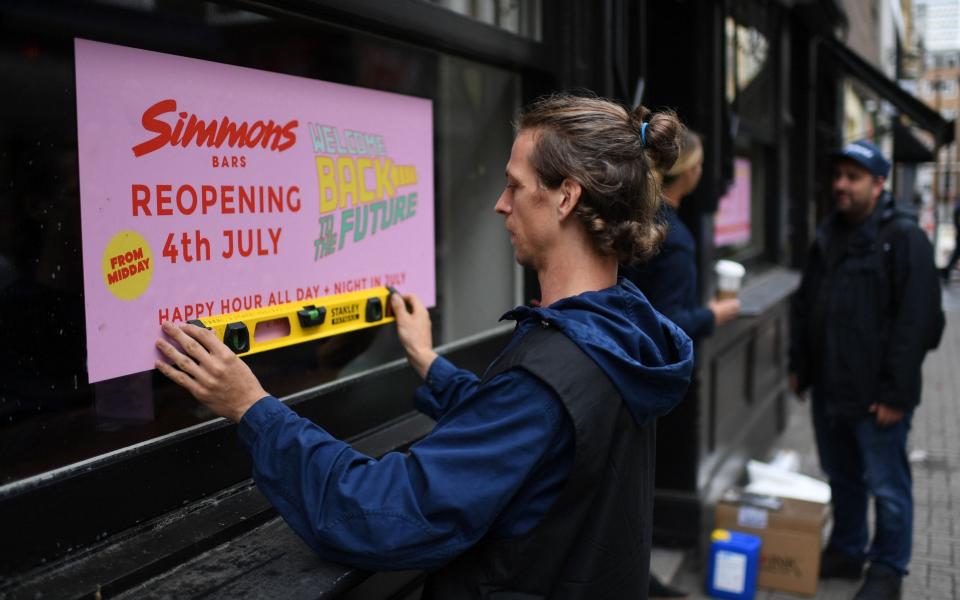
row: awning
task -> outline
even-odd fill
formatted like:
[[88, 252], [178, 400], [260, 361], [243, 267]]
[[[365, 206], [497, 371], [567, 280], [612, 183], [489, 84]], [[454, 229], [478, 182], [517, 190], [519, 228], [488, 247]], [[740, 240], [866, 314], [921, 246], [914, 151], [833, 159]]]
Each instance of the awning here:
[[814, 34], [825, 37], [833, 35], [837, 28], [848, 29], [849, 25], [847, 16], [841, 0], [780, 0], [786, 9], [792, 9], [793, 15], [797, 17], [807, 30]]
[[899, 120], [895, 120], [893, 128], [893, 161], [897, 163], [910, 163], [912, 164], [930, 162], [935, 162], [935, 157], [933, 151], [923, 140], [919, 139], [909, 127], [903, 124]]
[[932, 133], [938, 145], [952, 142], [954, 138], [954, 122], [945, 120], [939, 113], [905, 90], [872, 65], [867, 62], [847, 47], [836, 40], [827, 38], [823, 40], [822, 47], [833, 56], [847, 73], [877, 93], [880, 97], [894, 105], [901, 113], [907, 115], [918, 127]]

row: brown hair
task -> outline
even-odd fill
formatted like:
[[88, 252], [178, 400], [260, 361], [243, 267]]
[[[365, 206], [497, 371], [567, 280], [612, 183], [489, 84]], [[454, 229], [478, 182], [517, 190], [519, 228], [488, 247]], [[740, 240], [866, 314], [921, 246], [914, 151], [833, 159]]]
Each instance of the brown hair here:
[[663, 173], [663, 185], [668, 186], [675, 181], [683, 173], [694, 167], [697, 163], [703, 161], [703, 148], [702, 141], [699, 134], [688, 128], [683, 133], [682, 138], [680, 152], [673, 167]]
[[[678, 157], [683, 125], [672, 111], [652, 112], [642, 106], [630, 111], [618, 103], [598, 97], [557, 94], [536, 100], [521, 113], [517, 130], [533, 130], [537, 132], [530, 160], [542, 184], [549, 189], [557, 189], [566, 178], [578, 181], [583, 191], [574, 212], [592, 236], [600, 252], [605, 255], [615, 255], [622, 264], [652, 256], [665, 235], [665, 225], [656, 217], [662, 201], [659, 179], [655, 172], [666, 173]], [[646, 121], [645, 143], [641, 140], [641, 129]]]

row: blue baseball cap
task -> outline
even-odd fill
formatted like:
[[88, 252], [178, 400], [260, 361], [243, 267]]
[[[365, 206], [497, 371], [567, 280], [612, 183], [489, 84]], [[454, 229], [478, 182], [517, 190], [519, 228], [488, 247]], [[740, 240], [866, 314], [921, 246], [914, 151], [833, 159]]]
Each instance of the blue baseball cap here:
[[847, 144], [832, 154], [835, 159], [849, 159], [859, 164], [865, 168], [875, 176], [887, 177], [890, 170], [890, 163], [877, 146], [866, 140], [859, 140]]

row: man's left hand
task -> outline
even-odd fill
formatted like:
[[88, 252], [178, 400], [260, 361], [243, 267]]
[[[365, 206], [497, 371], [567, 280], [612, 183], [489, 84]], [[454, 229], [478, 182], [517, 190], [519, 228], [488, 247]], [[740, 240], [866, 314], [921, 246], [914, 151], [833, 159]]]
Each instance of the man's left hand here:
[[875, 414], [877, 424], [881, 427], [887, 427], [895, 424], [901, 420], [904, 416], [904, 411], [879, 403], [874, 403], [869, 408], [870, 412]]
[[268, 395], [248, 366], [209, 330], [189, 324], [176, 324], [165, 321], [162, 326], [163, 332], [180, 346], [181, 350], [163, 339], [157, 340], [156, 345], [172, 364], [159, 360], [155, 363], [156, 368], [173, 381], [186, 389], [198, 400], [217, 415], [238, 422], [249, 408], [259, 400]]
[[427, 373], [433, 362], [438, 356], [433, 349], [431, 321], [427, 310], [418, 297], [414, 295], [402, 296], [398, 293], [391, 293], [388, 300], [392, 305], [397, 325], [398, 338], [406, 353], [410, 364], [421, 378], [426, 379]]

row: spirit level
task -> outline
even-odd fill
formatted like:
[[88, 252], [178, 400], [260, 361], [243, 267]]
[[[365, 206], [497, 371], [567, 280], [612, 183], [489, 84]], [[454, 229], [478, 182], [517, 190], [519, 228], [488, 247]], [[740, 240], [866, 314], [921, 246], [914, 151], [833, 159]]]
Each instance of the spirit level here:
[[313, 299], [309, 301], [295, 302], [224, 314], [188, 321], [192, 324], [210, 329], [237, 355], [247, 355], [332, 336], [395, 321], [389, 302], [389, 295], [396, 291], [386, 287], [369, 289]]

